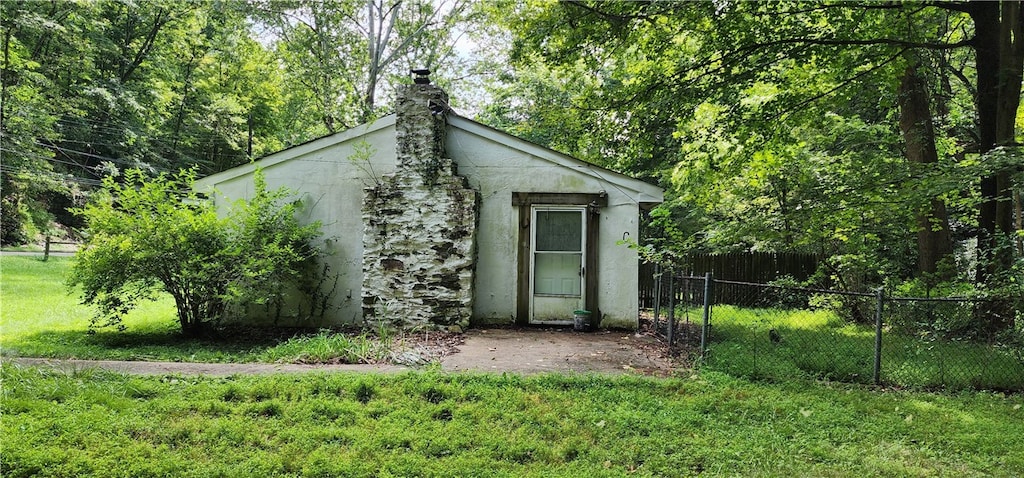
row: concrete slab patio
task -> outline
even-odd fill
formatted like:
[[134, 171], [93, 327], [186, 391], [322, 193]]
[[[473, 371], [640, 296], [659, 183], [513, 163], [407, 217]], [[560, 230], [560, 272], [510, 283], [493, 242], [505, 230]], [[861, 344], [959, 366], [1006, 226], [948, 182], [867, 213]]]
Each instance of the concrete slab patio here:
[[629, 373], [651, 375], [667, 375], [671, 370], [671, 362], [661, 355], [656, 339], [628, 331], [600, 331], [588, 333], [575, 332], [570, 329], [547, 329], [515, 328], [511, 329], [472, 329], [465, 333], [465, 345], [460, 347], [460, 352], [443, 358], [441, 362], [443, 371], [505, 372], [518, 373], [568, 372], [614, 374]]

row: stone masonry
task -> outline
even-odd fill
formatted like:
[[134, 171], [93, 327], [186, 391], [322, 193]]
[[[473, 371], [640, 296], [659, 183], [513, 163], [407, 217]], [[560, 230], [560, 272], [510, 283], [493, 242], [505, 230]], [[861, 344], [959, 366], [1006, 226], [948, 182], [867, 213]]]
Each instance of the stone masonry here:
[[468, 326], [472, 309], [475, 260], [475, 234], [477, 217], [477, 195], [457, 173], [454, 162], [445, 156], [446, 114], [448, 98], [444, 91], [430, 84], [412, 84], [399, 89], [396, 105], [397, 166], [393, 174], [384, 176], [377, 186], [366, 188], [362, 210], [364, 237], [362, 304], [364, 321], [406, 328], [451, 328]]

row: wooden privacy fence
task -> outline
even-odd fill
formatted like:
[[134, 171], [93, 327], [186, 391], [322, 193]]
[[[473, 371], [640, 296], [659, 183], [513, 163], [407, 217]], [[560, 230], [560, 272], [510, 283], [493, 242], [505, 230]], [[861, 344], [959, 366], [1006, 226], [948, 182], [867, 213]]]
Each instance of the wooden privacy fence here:
[[[749, 252], [745, 253], [713, 254], [696, 254], [688, 255], [671, 266], [676, 274], [687, 276], [703, 276], [710, 271], [716, 280], [759, 283], [768, 283], [787, 276], [800, 281], [808, 279], [817, 270], [819, 258], [816, 254], [799, 253]], [[641, 308], [653, 308], [655, 293], [655, 277], [658, 265], [644, 262], [639, 267], [639, 303]], [[718, 303], [740, 305], [750, 305], [748, 301], [755, 300], [748, 292], [741, 293], [729, 284], [722, 284], [714, 290], [714, 301]], [[667, 298], [668, 290], [662, 292], [663, 299]]]

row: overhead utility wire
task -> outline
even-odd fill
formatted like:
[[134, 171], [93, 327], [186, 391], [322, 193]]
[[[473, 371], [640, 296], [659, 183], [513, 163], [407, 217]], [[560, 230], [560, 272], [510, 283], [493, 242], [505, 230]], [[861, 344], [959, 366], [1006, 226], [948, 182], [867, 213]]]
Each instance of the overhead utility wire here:
[[[57, 150], [64, 153], [77, 154], [98, 159], [109, 161], [131, 167], [139, 166], [139, 161], [135, 161], [99, 155], [91, 153], [65, 148], [52, 144], [48, 144], [35, 142], [37, 145]], [[171, 172], [170, 170], [165, 168], [154, 166], [150, 164], [149, 167], [158, 172]], [[88, 166], [77, 164], [73, 164], [84, 168], [88, 168]], [[72, 164], [70, 163], [63, 162], [66, 164]]]
[[57, 181], [69, 181], [94, 186], [102, 185], [102, 181], [97, 179], [85, 178], [71, 175], [65, 176], [55, 172], [33, 171], [20, 169], [4, 165], [0, 165], [0, 170], [9, 174], [41, 177], [45, 177]]
[[[173, 151], [186, 161], [194, 164], [209, 161], [182, 153], [181, 147], [168, 144], [167, 141], [156, 136], [150, 136], [146, 135], [146, 140], [169, 151]], [[59, 122], [104, 130], [115, 133], [123, 133], [125, 130], [109, 126], [92, 126], [78, 121], [93, 122], [99, 124], [107, 124], [85, 118], [80, 118], [76, 120], [70, 120], [62, 119], [56, 120]], [[214, 133], [194, 133], [185, 131], [183, 136], [192, 139], [196, 139], [200, 142], [205, 142], [224, 138], [224, 136]], [[125, 147], [124, 145], [116, 144], [93, 142], [83, 142], [81, 143], [90, 144], [94, 144], [112, 147]], [[125, 129], [132, 129], [130, 125], [124, 123]], [[80, 142], [78, 141], [67, 141], [70, 142]]]
[[61, 160], [56, 158], [38, 154], [36, 153], [18, 151], [0, 147], [0, 151], [4, 151], [10, 153], [16, 154], [20, 156], [31, 157], [57, 163], [69, 165], [78, 167], [84, 169], [88, 169], [88, 167], [84, 165], [76, 163]]

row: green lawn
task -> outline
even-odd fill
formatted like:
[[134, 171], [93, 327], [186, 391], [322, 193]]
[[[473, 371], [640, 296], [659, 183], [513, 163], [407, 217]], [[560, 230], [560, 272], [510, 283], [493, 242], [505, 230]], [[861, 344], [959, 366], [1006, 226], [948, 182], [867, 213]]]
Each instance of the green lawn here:
[[711, 372], [688, 378], [656, 379], [633, 377], [471, 375], [414, 372], [398, 375], [324, 374], [215, 378], [173, 376], [137, 377], [87, 370], [70, 373], [5, 365], [2, 370], [2, 476], [367, 476], [726, 476], [1021, 476], [1024, 472], [1024, 397], [982, 393], [953, 395], [871, 391], [855, 386], [804, 383], [770, 384], [751, 382]]
[[[782, 380], [797, 378], [821, 378], [871, 384], [873, 376], [875, 339], [874, 326], [852, 324], [842, 321], [829, 310], [790, 310], [743, 308], [723, 305], [714, 307], [708, 366], [713, 369], [741, 376]], [[883, 333], [881, 379], [884, 384], [923, 388], [1024, 390], [1024, 363], [1010, 348], [1001, 348], [973, 342], [930, 339], [906, 335], [885, 326]], [[772, 341], [769, 330], [777, 331], [779, 341]]]
[[52, 257], [45, 263], [36, 257], [14, 256], [0, 256], [0, 344], [5, 355], [51, 357], [140, 359], [146, 357], [147, 351], [123, 350], [124, 342], [137, 342], [148, 338], [153, 349], [172, 344], [176, 325], [173, 302], [168, 298], [152, 303], [145, 303], [127, 318], [128, 334], [120, 334], [113, 330], [103, 330], [94, 335], [86, 335], [93, 310], [79, 304], [77, 295], [72, 294], [64, 284], [65, 276], [70, 270], [73, 259]]
[[92, 309], [78, 303], [79, 297], [68, 290], [63, 282], [73, 263], [73, 258], [50, 258], [46, 263], [35, 257], [0, 256], [0, 352], [6, 356], [124, 360], [153, 360], [203, 362], [307, 362], [339, 360], [345, 362], [376, 361], [386, 355], [395, 337], [374, 338], [371, 333], [342, 334], [324, 331], [292, 330], [269, 330], [245, 327], [219, 338], [187, 339], [180, 334], [172, 298], [165, 296], [154, 302], [143, 303], [122, 322], [127, 328], [123, 332], [110, 328], [99, 329], [93, 334], [88, 333]]
[[[756, 382], [710, 371], [674, 378], [441, 374], [433, 370], [396, 375], [322, 374], [208, 378], [177, 376], [138, 377], [86, 369], [68, 373], [5, 363], [0, 370], [0, 438], [0, 476], [55, 476], [680, 476], [702, 474], [716, 476], [1024, 476], [1024, 396], [977, 392], [946, 395], [904, 391], [874, 391], [858, 386], [808, 381]], [[2, 258], [0, 342], [5, 355], [106, 358], [146, 358], [217, 361], [278, 360], [330, 355], [352, 344], [326, 331], [278, 343], [180, 340], [169, 300], [157, 302], [128, 318], [126, 332], [107, 331], [86, 335], [89, 311], [64, 292], [62, 283], [72, 259]], [[863, 331], [833, 327], [830, 317], [807, 316], [800, 321], [859, 338]], [[799, 339], [798, 330], [781, 327], [787, 345]], [[759, 316], [747, 324], [786, 326]], [[760, 348], [778, 346], [752, 332]], [[717, 322], [720, 336], [728, 322]], [[713, 353], [724, 351], [720, 340]]]

